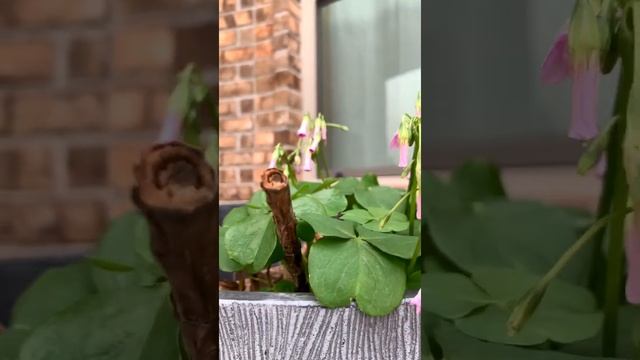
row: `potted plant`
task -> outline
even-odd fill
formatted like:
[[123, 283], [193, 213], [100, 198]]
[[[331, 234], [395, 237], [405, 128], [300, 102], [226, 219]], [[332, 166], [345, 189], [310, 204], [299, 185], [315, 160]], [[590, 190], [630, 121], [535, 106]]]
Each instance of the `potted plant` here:
[[[416, 116], [405, 115], [391, 145], [400, 149], [400, 164], [409, 180], [408, 189], [401, 190], [379, 185], [375, 174], [361, 178], [331, 178], [323, 160], [328, 127], [349, 130], [337, 124], [328, 123], [320, 113], [314, 120], [306, 114], [298, 131], [299, 140], [295, 148], [285, 150], [280, 144], [275, 147], [270, 165], [262, 175], [260, 188], [245, 205], [234, 209], [226, 216], [220, 228], [219, 263], [221, 270], [236, 273], [236, 281], [222, 281], [221, 289], [246, 291], [221, 291], [220, 314], [221, 355], [223, 359], [254, 358], [410, 359], [419, 359], [419, 317], [410, 299], [419, 287], [420, 262], [420, 134], [421, 130], [420, 99]], [[315, 161], [323, 165], [319, 181], [298, 181], [301, 172], [311, 170]]]
[[[584, 176], [592, 169], [600, 168], [594, 176], [602, 176], [602, 188], [597, 214], [545, 205], [533, 202], [508, 199], [496, 167], [483, 162], [472, 161], [454, 170], [448, 182], [429, 173], [424, 176], [424, 190], [429, 201], [425, 204], [425, 220], [429, 230], [425, 237], [430, 250], [426, 259], [427, 271], [423, 278], [424, 306], [427, 318], [424, 325], [425, 347], [422, 355], [429, 359], [636, 359], [640, 354], [639, 270], [638, 203], [638, 161], [640, 117], [638, 112], [640, 81], [640, 3], [629, 1], [599, 1], [577, 0], [568, 28], [560, 34], [542, 67], [542, 80], [554, 83], [569, 77], [573, 80], [573, 113], [569, 136], [585, 143], [585, 152], [578, 162], [578, 172]], [[598, 77], [609, 72], [620, 62], [621, 71], [613, 118], [602, 131], [598, 131], [596, 106]], [[627, 256], [627, 272], [623, 266], [625, 252]], [[626, 296], [623, 286], [626, 280]]]

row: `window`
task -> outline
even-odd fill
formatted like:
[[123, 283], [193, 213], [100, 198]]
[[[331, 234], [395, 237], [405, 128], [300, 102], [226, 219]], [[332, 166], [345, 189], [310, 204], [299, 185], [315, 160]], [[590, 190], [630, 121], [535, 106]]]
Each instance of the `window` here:
[[421, 70], [420, 39], [420, 12], [421, 2], [417, 0], [341, 0], [320, 2], [317, 14], [318, 30], [318, 107], [328, 120], [349, 126], [352, 130], [347, 134], [333, 129], [328, 140], [330, 166], [334, 172], [341, 172], [346, 175], [360, 175], [365, 172], [372, 171], [382, 175], [397, 175], [399, 171], [395, 164], [397, 160], [397, 151], [389, 150], [388, 143], [397, 129], [403, 113], [414, 113], [415, 102], [420, 86]]
[[[553, 0], [530, 0], [526, 1], [496, 0], [487, 1], [464, 0], [455, 2], [439, 1], [426, 2], [423, 45], [426, 49], [423, 106], [425, 129], [424, 159], [426, 167], [449, 168], [471, 157], [482, 156], [506, 166], [537, 166], [562, 165], [573, 166], [582, 150], [580, 143], [567, 138], [571, 107], [570, 82], [552, 86], [540, 84], [539, 75], [540, 68], [548, 50], [563, 25], [571, 15], [573, 3]], [[617, 75], [603, 77], [600, 88], [600, 118], [606, 122], [611, 111]]]

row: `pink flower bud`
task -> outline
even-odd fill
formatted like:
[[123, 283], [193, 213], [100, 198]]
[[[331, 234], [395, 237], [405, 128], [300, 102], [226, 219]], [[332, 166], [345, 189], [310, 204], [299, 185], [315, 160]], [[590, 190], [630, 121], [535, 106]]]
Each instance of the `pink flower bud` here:
[[309, 127], [310, 123], [310, 118], [308, 114], [305, 114], [303, 117], [302, 122], [298, 130], [297, 129], [297, 134], [299, 138], [304, 138], [308, 136]]
[[416, 306], [416, 310], [419, 315], [421, 311], [421, 290], [419, 290], [418, 294], [409, 301], [410, 305]]
[[312, 155], [312, 153], [309, 149], [309, 151], [305, 151], [304, 162], [303, 166], [303, 170], [308, 172], [312, 170], [312, 166], [313, 162], [311, 155]]

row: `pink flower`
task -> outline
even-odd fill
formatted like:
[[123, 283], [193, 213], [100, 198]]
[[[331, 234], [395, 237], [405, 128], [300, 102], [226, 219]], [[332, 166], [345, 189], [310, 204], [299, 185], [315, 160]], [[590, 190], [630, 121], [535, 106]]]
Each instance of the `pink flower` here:
[[400, 147], [399, 136], [397, 132], [396, 132], [393, 137], [389, 145], [391, 149], [399, 149]]
[[407, 166], [408, 166], [409, 151], [409, 147], [408, 144], [403, 144], [401, 143], [399, 147], [400, 155], [399, 159], [398, 166], [403, 168]]
[[303, 162], [304, 162], [303, 166], [303, 170], [308, 172], [312, 170], [312, 166], [313, 162], [311, 157], [312, 153], [310, 150], [303, 152], [305, 153]]
[[182, 123], [178, 116], [173, 113], [169, 113], [164, 119], [160, 133], [158, 137], [157, 142], [162, 143], [168, 142], [175, 141], [179, 139], [181, 135], [181, 129]]
[[416, 201], [417, 209], [416, 218], [419, 219], [421, 219], [421, 192], [419, 191], [418, 190], [417, 195]]
[[304, 138], [308, 136], [309, 127], [310, 119], [308, 114], [304, 114], [302, 122], [297, 132], [297, 136], [300, 138]]
[[274, 156], [274, 158], [272, 158], [269, 164], [269, 167], [267, 168], [276, 168], [276, 164], [277, 160]]
[[419, 290], [418, 294], [409, 301], [410, 305], [416, 306], [417, 313], [420, 314], [421, 310], [421, 290]]
[[563, 32], [557, 38], [542, 65], [541, 78], [544, 83], [551, 84], [559, 83], [568, 77], [572, 77], [572, 112], [571, 125], [569, 131], [569, 137], [578, 140], [590, 140], [598, 135], [597, 120], [597, 109], [598, 87], [600, 69], [598, 56], [595, 52], [586, 63], [572, 65], [567, 32]]
[[568, 34], [565, 29], [556, 39], [545, 59], [541, 71], [541, 81], [548, 84], [556, 84], [570, 77], [571, 75], [571, 62], [568, 41]]
[[640, 236], [638, 236], [637, 224], [634, 223], [633, 226], [629, 226], [625, 242], [625, 250], [627, 261], [627, 266], [626, 295], [627, 301], [632, 304], [640, 304]]

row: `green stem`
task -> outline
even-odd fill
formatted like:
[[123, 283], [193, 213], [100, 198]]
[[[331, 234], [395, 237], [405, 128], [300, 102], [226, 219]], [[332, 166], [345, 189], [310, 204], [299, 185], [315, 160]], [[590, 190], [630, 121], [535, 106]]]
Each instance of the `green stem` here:
[[[408, 191], [410, 192], [409, 221], [409, 235], [413, 236], [415, 232], [415, 228], [414, 228], [416, 216], [417, 204], [417, 191], [418, 187], [417, 176], [417, 165], [420, 160], [421, 142], [421, 124], [417, 124], [418, 132], [414, 145], [413, 160], [411, 164], [411, 170], [410, 179], [408, 187]], [[412, 257], [408, 265], [408, 269], [410, 270], [415, 266], [420, 248], [422, 242], [418, 241]]]
[[[623, 160], [623, 143], [625, 136], [627, 117], [626, 113], [633, 79], [633, 43], [629, 43], [627, 37], [621, 36], [620, 54], [622, 61], [622, 68], [619, 87], [615, 105], [619, 118], [613, 129], [608, 150], [608, 169], [613, 183], [606, 186], [611, 186], [612, 197], [610, 211], [616, 212], [627, 207], [628, 193], [628, 188]], [[603, 308], [604, 316], [602, 335], [602, 355], [611, 357], [615, 356], [617, 343], [617, 333], [618, 311], [620, 300], [623, 273], [624, 243], [624, 231], [625, 224], [624, 217], [616, 217], [611, 219], [607, 229], [608, 249], [607, 253]]]

